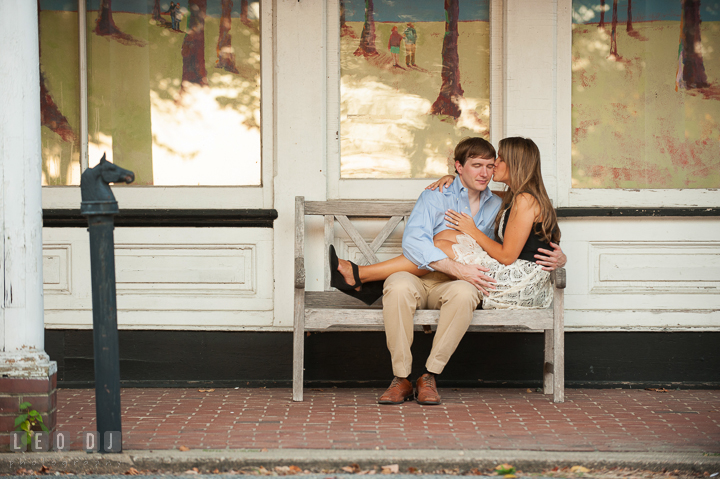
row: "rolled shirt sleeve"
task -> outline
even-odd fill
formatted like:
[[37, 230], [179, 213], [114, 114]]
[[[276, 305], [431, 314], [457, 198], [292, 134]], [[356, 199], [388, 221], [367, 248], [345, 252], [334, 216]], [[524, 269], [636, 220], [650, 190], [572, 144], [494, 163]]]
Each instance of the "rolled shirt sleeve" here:
[[439, 194], [430, 190], [425, 190], [420, 196], [413, 209], [404, 231], [402, 242], [404, 256], [423, 269], [434, 271], [428, 264], [447, 258], [446, 254], [440, 249], [434, 246], [433, 240], [435, 225], [443, 223], [446, 208], [440, 198], [430, 198]]

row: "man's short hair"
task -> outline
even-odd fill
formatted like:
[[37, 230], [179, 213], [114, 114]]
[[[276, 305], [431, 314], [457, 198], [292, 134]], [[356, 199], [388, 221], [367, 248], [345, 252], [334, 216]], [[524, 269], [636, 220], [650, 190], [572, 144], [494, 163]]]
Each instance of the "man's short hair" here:
[[477, 137], [466, 137], [459, 142], [456, 147], [454, 153], [454, 160], [464, 166], [468, 158], [475, 157], [479, 157], [485, 159], [496, 159], [496, 151], [492, 145], [485, 139]]

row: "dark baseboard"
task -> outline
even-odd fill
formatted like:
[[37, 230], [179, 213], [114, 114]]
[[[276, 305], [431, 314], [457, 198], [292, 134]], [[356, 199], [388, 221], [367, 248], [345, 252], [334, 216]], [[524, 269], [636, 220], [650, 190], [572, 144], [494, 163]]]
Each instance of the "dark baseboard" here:
[[[290, 387], [292, 376], [292, 332], [137, 331], [119, 331], [121, 384], [125, 387]], [[720, 388], [720, 332], [574, 332], [566, 334], [566, 386], [580, 388]], [[438, 381], [445, 387], [540, 387], [543, 355], [543, 336], [530, 333], [473, 333], [466, 335]], [[392, 376], [389, 357], [383, 332], [333, 332], [311, 334], [305, 338], [305, 387], [385, 387]], [[63, 387], [94, 387], [92, 330], [45, 330], [45, 349], [58, 364], [58, 386]], [[413, 343], [413, 377], [422, 371], [434, 336], [417, 332]]]
[[699, 208], [625, 208], [595, 207], [562, 207], [557, 209], [557, 216], [562, 218], [575, 217], [681, 217], [715, 217], [720, 216], [720, 208], [715, 207]]
[[[119, 214], [114, 216], [114, 222], [116, 227], [249, 227], [272, 228], [274, 220], [279, 216], [276, 209], [200, 209], [196, 210], [184, 209], [121, 209]], [[88, 227], [87, 218], [82, 216], [79, 209], [43, 209], [43, 227]]]

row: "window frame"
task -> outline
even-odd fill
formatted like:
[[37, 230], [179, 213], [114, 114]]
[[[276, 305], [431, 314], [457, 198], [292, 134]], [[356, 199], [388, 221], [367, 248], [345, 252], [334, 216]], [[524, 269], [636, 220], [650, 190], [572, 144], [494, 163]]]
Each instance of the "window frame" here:
[[[121, 208], [132, 209], [228, 209], [251, 208], [272, 208], [273, 200], [274, 132], [274, 43], [273, 0], [260, 0], [261, 112], [261, 185], [245, 186], [131, 186], [113, 187], [114, 194]], [[42, 209], [76, 209], [80, 207], [81, 197], [79, 184], [66, 186], [42, 186]], [[82, 29], [82, 22], [79, 21], [80, 36], [86, 35], [88, 29]], [[85, 134], [84, 147], [81, 151], [86, 151], [88, 139]], [[87, 97], [81, 100], [81, 105], [87, 105]], [[84, 62], [80, 61], [80, 76]]]
[[557, 147], [557, 207], [639, 207], [650, 208], [705, 207], [711, 208], [720, 205], [720, 189], [589, 189], [572, 187], [572, 158], [571, 154], [572, 136], [572, 121], [571, 117], [572, 101], [572, 0], [560, 0], [558, 4], [557, 25], [557, 103], [556, 107], [557, 115], [556, 143]]
[[[340, 13], [339, 0], [330, 0], [327, 4], [327, 114], [326, 147], [327, 189], [328, 199], [372, 199], [415, 200], [431, 180], [427, 178], [415, 179], [341, 179], [340, 174], [340, 113], [341, 109], [340, 56]], [[504, 110], [503, 98], [504, 84], [503, 64], [502, 60], [504, 56], [503, 29], [504, 0], [490, 0], [490, 142], [496, 145], [503, 136], [504, 126], [503, 116]], [[491, 189], [499, 189], [498, 185], [492, 182]]]

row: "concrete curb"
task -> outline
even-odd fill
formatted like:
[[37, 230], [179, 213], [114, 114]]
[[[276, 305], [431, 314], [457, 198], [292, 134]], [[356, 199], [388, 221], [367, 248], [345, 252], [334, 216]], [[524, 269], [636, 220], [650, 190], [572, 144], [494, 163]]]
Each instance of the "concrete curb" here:
[[120, 454], [88, 454], [80, 451], [49, 453], [0, 453], [0, 474], [12, 474], [21, 468], [37, 470], [44, 465], [55, 471], [104, 474], [123, 473], [133, 467], [140, 471], [183, 472], [196, 466], [201, 472], [238, 470], [250, 467], [263, 467], [269, 471], [278, 466], [294, 465], [314, 472], [335, 469], [355, 463], [365, 470], [390, 464], [398, 464], [401, 473], [412, 467], [427, 473], [449, 469], [467, 471], [471, 469], [490, 470], [500, 463], [510, 463], [523, 472], [539, 472], [557, 467], [581, 465], [590, 469], [624, 467], [655, 471], [674, 470], [689, 472], [720, 472], [720, 456], [706, 456], [701, 453], [595, 452], [566, 452], [483, 450], [353, 450], [275, 449], [263, 452], [259, 450], [219, 450], [182, 452], [177, 450], [149, 451], [126, 451]]

